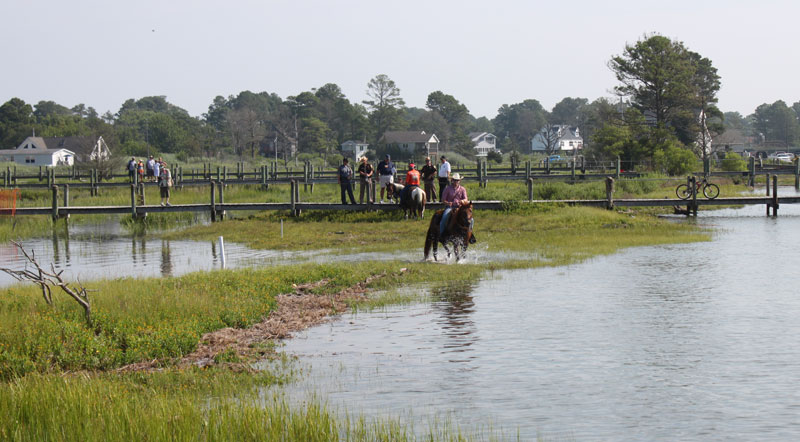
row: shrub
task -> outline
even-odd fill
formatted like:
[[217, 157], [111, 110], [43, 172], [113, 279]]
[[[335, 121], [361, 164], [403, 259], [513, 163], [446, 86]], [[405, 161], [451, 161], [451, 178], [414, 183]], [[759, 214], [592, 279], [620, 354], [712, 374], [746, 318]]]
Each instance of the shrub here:
[[697, 167], [698, 159], [692, 152], [687, 149], [672, 145], [670, 145], [662, 150], [657, 150], [653, 156], [655, 166], [664, 171], [671, 176], [684, 175], [690, 172]]
[[747, 170], [747, 162], [739, 155], [733, 152], [728, 152], [725, 157], [721, 162], [721, 167], [723, 171], [743, 171]]

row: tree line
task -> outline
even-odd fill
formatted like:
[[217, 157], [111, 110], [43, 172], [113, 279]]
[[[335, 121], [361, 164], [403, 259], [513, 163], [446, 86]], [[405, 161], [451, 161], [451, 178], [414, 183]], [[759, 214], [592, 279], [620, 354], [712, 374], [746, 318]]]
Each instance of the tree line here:
[[49, 100], [31, 104], [15, 97], [0, 106], [0, 148], [12, 148], [34, 132], [40, 136], [102, 135], [114, 151], [122, 155], [142, 155], [152, 152], [177, 154], [181, 158], [232, 155], [244, 158], [275, 154], [287, 162], [294, 154], [304, 157], [328, 156], [333, 160], [340, 144], [348, 139], [367, 142], [380, 152], [379, 138], [388, 130], [421, 130], [438, 135], [441, 150], [457, 152], [470, 158], [474, 154], [468, 133], [485, 131], [495, 134], [502, 152], [529, 152], [532, 139], [557, 124], [577, 127], [585, 142], [585, 154], [600, 158], [622, 157], [625, 162], [647, 160], [666, 170], [708, 155], [715, 136], [733, 128], [761, 142], [793, 147], [800, 139], [800, 101], [790, 107], [783, 101], [758, 106], [751, 115], [720, 111], [716, 106], [721, 79], [711, 61], [686, 47], [683, 43], [658, 35], [647, 35], [634, 44], [626, 45], [622, 53], [611, 57], [608, 64], [618, 80], [615, 97], [592, 100], [568, 96], [547, 111], [536, 98], [501, 105], [493, 119], [473, 116], [459, 99], [440, 90], [429, 93], [424, 108], [406, 107], [399, 86], [385, 74], [377, 75], [366, 83], [367, 99], [356, 103], [347, 98], [338, 85], [331, 83], [284, 98], [273, 93], [244, 91], [236, 95], [215, 97], [205, 113], [197, 118], [160, 95], [126, 100], [116, 113], [101, 114], [82, 103], [70, 108]]

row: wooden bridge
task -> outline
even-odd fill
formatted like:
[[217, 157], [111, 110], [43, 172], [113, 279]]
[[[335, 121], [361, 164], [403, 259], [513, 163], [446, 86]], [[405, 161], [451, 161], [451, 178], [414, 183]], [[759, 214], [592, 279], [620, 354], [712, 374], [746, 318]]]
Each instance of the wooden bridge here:
[[[397, 204], [342, 204], [299, 201], [299, 183], [290, 181], [290, 201], [285, 203], [224, 203], [223, 183], [210, 182], [210, 199], [208, 203], [165, 206], [141, 204], [137, 190], [140, 186], [130, 185], [131, 204], [123, 206], [69, 206], [69, 186], [65, 187], [63, 197], [64, 204], [59, 206], [59, 186], [52, 186], [52, 207], [15, 208], [16, 216], [37, 215], [50, 215], [53, 219], [66, 218], [71, 215], [86, 214], [126, 214], [136, 217], [144, 217], [151, 213], [171, 213], [184, 212], [209, 213], [212, 221], [224, 218], [227, 211], [266, 211], [283, 210], [298, 215], [307, 210], [338, 211], [376, 211], [401, 210]], [[682, 213], [696, 215], [699, 206], [711, 206], [765, 205], [767, 214], [777, 216], [779, 205], [800, 203], [800, 196], [778, 197], [777, 176], [772, 175], [772, 190], [765, 196], [748, 196], [708, 199], [698, 198], [696, 192], [686, 201], [674, 198], [652, 199], [614, 199], [614, 178], [606, 178], [606, 198], [593, 200], [532, 200], [532, 179], [527, 180], [529, 199], [515, 202], [493, 201], [472, 201], [476, 209], [501, 210], [513, 205], [561, 204], [600, 207], [610, 209], [617, 207], [677, 207]], [[427, 208], [435, 210], [443, 207], [443, 203], [428, 203]], [[696, 189], [694, 176], [688, 179], [689, 189]], [[0, 214], [8, 214], [11, 209], [0, 209]]]

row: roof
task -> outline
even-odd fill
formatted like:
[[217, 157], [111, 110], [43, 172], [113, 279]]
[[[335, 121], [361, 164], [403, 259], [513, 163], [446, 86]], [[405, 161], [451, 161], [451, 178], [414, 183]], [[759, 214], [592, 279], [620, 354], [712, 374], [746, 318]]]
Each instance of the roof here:
[[90, 155], [97, 143], [98, 138], [87, 136], [50, 137], [36, 137], [32, 136], [27, 138], [15, 149], [20, 151], [19, 146], [23, 146], [29, 142], [35, 146], [35, 152], [40, 153], [48, 153], [43, 151], [51, 150], [54, 151], [65, 149], [69, 150], [72, 154]]
[[49, 154], [50, 155], [54, 154], [58, 152], [65, 151], [73, 155], [76, 153], [68, 149], [61, 148], [57, 149], [42, 149], [38, 148], [33, 150], [29, 149], [8, 149], [0, 150], [0, 155], [45, 155]]
[[472, 141], [476, 141], [479, 137], [484, 136], [494, 136], [494, 135], [488, 132], [472, 132], [468, 134], [468, 136]]
[[715, 144], [723, 144], [721, 145], [730, 144], [744, 144], [748, 142], [748, 138], [742, 131], [738, 129], [728, 128], [723, 133], [716, 136], [713, 140]]
[[436, 138], [434, 134], [426, 134], [425, 131], [388, 131], [384, 133], [381, 141], [387, 144], [402, 143], [422, 143], [429, 142], [432, 138]]
[[368, 143], [366, 142], [351, 140], [347, 140], [342, 143], [342, 145], [347, 144], [364, 145], [368, 145]]

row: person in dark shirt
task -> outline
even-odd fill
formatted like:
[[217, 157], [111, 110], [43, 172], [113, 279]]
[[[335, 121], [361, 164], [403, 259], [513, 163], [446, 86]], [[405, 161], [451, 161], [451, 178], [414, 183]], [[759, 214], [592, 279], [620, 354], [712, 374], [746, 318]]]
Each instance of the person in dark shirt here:
[[428, 156], [425, 160], [425, 164], [420, 170], [423, 182], [424, 182], [424, 189], [426, 193], [427, 202], [435, 201], [437, 197], [434, 181], [436, 178], [437, 170], [435, 166], [431, 164], [431, 160]]
[[385, 159], [378, 164], [377, 170], [379, 177], [379, 182], [381, 187], [380, 198], [380, 202], [383, 203], [384, 192], [390, 183], [391, 185], [394, 181], [394, 176], [396, 172], [396, 169], [394, 165], [391, 161], [390, 155], [386, 154]]
[[368, 162], [366, 157], [362, 157], [357, 171], [359, 175], [360, 185], [360, 191], [359, 204], [363, 204], [365, 190], [367, 194], [367, 200], [370, 204], [375, 202], [372, 199], [372, 177], [374, 172], [372, 165]]
[[342, 204], [347, 204], [346, 197], [346, 192], [349, 197], [352, 204], [356, 204], [352, 188], [353, 171], [349, 166], [349, 162], [348, 158], [344, 158], [343, 163], [338, 169], [337, 179], [340, 185]]

